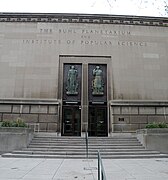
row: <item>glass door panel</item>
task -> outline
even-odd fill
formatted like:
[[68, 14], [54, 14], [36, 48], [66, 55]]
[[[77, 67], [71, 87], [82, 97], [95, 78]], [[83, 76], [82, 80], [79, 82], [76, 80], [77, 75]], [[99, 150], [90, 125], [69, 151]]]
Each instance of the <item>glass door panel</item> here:
[[108, 132], [107, 131], [107, 107], [102, 107], [97, 106], [93, 107], [89, 107], [89, 121], [88, 130], [89, 136], [107, 136]]
[[81, 112], [79, 108], [79, 107], [74, 106], [76, 107], [70, 106], [72, 107], [63, 107], [63, 114], [62, 135], [69, 136], [80, 136], [81, 132]]

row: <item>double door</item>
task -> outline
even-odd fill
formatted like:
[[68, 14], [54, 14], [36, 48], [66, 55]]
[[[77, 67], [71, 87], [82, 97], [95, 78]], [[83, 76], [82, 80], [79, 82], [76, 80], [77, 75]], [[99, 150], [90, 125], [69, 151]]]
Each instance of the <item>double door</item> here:
[[[79, 136], [87, 130], [88, 130], [89, 136], [107, 136], [108, 132], [107, 125], [107, 64], [99, 64], [90, 63], [86, 64], [78, 63], [63, 63], [63, 85], [62, 100], [63, 104], [62, 109], [62, 135], [69, 136]], [[80, 108], [78, 107], [82, 107], [82, 114]]]
[[[91, 106], [89, 107], [88, 118], [88, 135], [91, 136], [106, 136], [108, 135], [107, 124], [107, 107], [99, 106]], [[81, 109], [78, 107], [80, 106], [64, 106], [63, 109], [63, 116], [62, 131], [62, 135], [67, 136], [80, 136], [81, 134]]]

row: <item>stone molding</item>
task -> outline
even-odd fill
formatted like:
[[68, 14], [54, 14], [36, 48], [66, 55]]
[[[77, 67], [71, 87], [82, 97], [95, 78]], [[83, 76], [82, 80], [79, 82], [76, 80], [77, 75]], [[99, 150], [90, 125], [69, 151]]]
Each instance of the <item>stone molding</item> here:
[[115, 24], [134, 25], [153, 26], [163, 26], [167, 27], [168, 25], [168, 18], [164, 17], [148, 17], [142, 16], [114, 15], [94, 14], [67, 14], [61, 13], [63, 14], [57, 13], [0, 13], [0, 22], [37, 22], [56, 23], [83, 23], [102, 24]]
[[13, 98], [8, 98], [2, 99], [1, 97], [0, 102], [0, 104], [28, 104], [32, 105], [30, 104], [41, 105], [58, 105], [61, 103], [56, 99], [37, 99], [31, 98], [27, 99], [23, 98], [15, 98], [17, 99]]
[[133, 107], [138, 106], [143, 106], [148, 107], [146, 106], [153, 107], [157, 106], [164, 107], [168, 106], [168, 101], [158, 100], [112, 100], [111, 102], [110, 100], [110, 105], [113, 106], [135, 106]]

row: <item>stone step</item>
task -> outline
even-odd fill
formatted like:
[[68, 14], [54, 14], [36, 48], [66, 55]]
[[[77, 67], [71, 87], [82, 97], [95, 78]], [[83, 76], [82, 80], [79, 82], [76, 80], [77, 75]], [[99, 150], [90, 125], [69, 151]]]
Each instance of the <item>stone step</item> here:
[[[52, 158], [71, 158], [75, 159], [75, 158], [79, 159], [83, 159], [86, 158], [86, 154], [85, 156], [81, 155], [67, 155], [65, 156], [64, 154], [60, 155], [62, 154], [56, 155], [46, 155], [36, 154], [38, 155], [30, 154], [21, 154], [9, 153], [5, 153], [7, 154], [3, 154], [2, 157], [15, 158], [49, 158], [47, 159]], [[140, 158], [138, 159], [145, 158], [168, 158], [168, 155], [164, 154], [143, 154], [137, 155], [139, 154], [134, 155], [130, 154], [132, 155], [101, 155], [102, 159], [131, 159], [136, 158], [136, 159]], [[97, 159], [97, 155], [92, 155], [94, 156], [90, 156], [87, 158], [93, 159]]]
[[[34, 140], [48, 140], [46, 141], [53, 140], [59, 140], [57, 141], [61, 140], [70, 141], [68, 140], [73, 141], [80, 141], [84, 140], [85, 142], [85, 138], [79, 137], [36, 137], [35, 135]], [[105, 138], [103, 137], [99, 138], [101, 137], [91, 138], [93, 137], [88, 137], [88, 140], [93, 141], [137, 141], [137, 139], [135, 137], [131, 138], [117, 138], [105, 137]]]
[[[61, 140], [55, 140], [51, 141], [53, 140], [48, 141], [46, 140], [33, 140], [32, 143], [75, 143], [73, 144], [80, 143], [85, 143], [85, 140], [81, 141], [71, 141], [67, 140], [69, 141]], [[89, 140], [87, 141], [91, 144], [112, 144], [127, 143], [138, 143], [140, 142], [133, 140], [135, 141], [128, 141], [130, 140], [124, 141], [91, 141]]]
[[[71, 151], [75, 151], [80, 152], [78, 151], [82, 152], [86, 152], [86, 148], [80, 149], [82, 148], [75, 148], [77, 149], [71, 148], [62, 149], [56, 148], [57, 149], [42, 148], [44, 149], [38, 148], [23, 148], [22, 151], [41, 151], [41, 150], [45, 152], [45, 151], [50, 152], [50, 151], [57, 152]], [[91, 149], [89, 147], [89, 152], [100, 150], [104, 152], [110, 152], [108, 151], [113, 152], [133, 152], [137, 151], [141, 152], [139, 151], [145, 151], [143, 150], [147, 151], [143, 148], [145, 147], [140, 147], [142, 148], [132, 149], [133, 148], [127, 149], [112, 149], [108, 148], [104, 149], [105, 148], [97, 149], [99, 148]]]
[[[56, 132], [55, 133], [53, 132], [54, 133], [50, 132], [37, 132], [39, 133], [35, 133], [34, 136], [35, 137], [46, 138], [44, 137], [53, 138], [62, 138], [60, 139], [64, 138], [75, 139], [83, 138], [85, 137], [85, 133], [84, 132], [84, 137], [78, 136], [58, 136]], [[121, 132], [123, 133], [113, 133], [111, 136], [107, 137], [108, 136], [104, 137], [100, 136], [99, 137], [89, 136], [89, 138], [95, 139], [99, 138], [97, 139], [103, 138], [101, 139], [112, 138], [117, 138], [121, 139], [121, 138], [125, 139], [129, 138], [130, 139], [136, 139], [136, 133], [125, 133]]]
[[[51, 151], [45, 152], [47, 151], [43, 152], [45, 151], [13, 151], [14, 154], [33, 154], [37, 155], [35, 154], [51, 155], [66, 155], [64, 156], [69, 155], [81, 155], [85, 156], [86, 154], [86, 152], [76, 151], [68, 151], [62, 152], [64, 151], [58, 152]], [[143, 151], [127, 152], [107, 152], [101, 151], [101, 156], [118, 155], [134, 155], [139, 154], [137, 155], [150, 154], [161, 154], [157, 151]], [[97, 155], [97, 150], [93, 152], [91, 151], [88, 152], [89, 156], [96, 155]]]
[[[75, 148], [73, 149], [80, 147], [80, 148], [84, 148], [87, 146], [85, 145], [81, 145], [65, 144], [50, 145], [36, 144], [30, 144], [29, 147], [32, 148], [41, 148], [39, 147], [44, 148], [61, 148], [59, 149], [64, 148]], [[98, 144], [100, 145], [89, 145], [91, 144], [88, 145], [89, 149], [96, 148], [101, 149], [102, 147], [111, 148], [119, 148], [117, 149], [126, 148], [137, 148], [142, 146], [139, 144], [131, 144], [133, 145], [124, 144], [120, 145], [122, 144], [107, 145], [106, 146], [102, 145]]]
[[[49, 135], [50, 134], [44, 135], [44, 134], [41, 136], [36, 134], [32, 141], [28, 147], [21, 150], [13, 151], [13, 153], [7, 153], [2, 155], [2, 157], [21, 157], [48, 158], [86, 158], [86, 142], [85, 138], [79, 137], [56, 137], [55, 134]], [[163, 155], [156, 151], [150, 151], [145, 149], [138, 140], [134, 137], [125, 137], [127, 138], [121, 137], [89, 137], [88, 142], [89, 154], [89, 158], [97, 158], [97, 150], [100, 150], [102, 158], [112, 158], [110, 159], [117, 158], [145, 158], [168, 157], [168, 155]]]
[[[109, 149], [144, 149], [144, 147], [142, 146], [105, 146], [107, 147], [103, 146], [104, 147], [100, 146], [90, 146], [87, 148], [92, 149], [100, 149], [104, 148]], [[58, 149], [62, 150], [60, 149], [66, 149], [64, 148], [69, 149], [84, 149], [87, 147], [85, 146], [76, 146], [78, 147], [72, 146], [27, 146], [30, 148], [34, 148], [49, 149]]]
[[[28, 146], [76, 146], [74, 147], [79, 146], [86, 146], [86, 144], [82, 143], [69, 143], [71, 142], [65, 143], [61, 143], [61, 142], [59, 143], [32, 143]], [[116, 146], [141, 146], [141, 144], [137, 142], [135, 143], [118, 143], [114, 144], [114, 143], [105, 144], [101, 144], [97, 143], [98, 144], [93, 144], [89, 143], [89, 145], [88, 143], [89, 147], [98, 146], [104, 146], [108, 147], [111, 146], [109, 147]]]

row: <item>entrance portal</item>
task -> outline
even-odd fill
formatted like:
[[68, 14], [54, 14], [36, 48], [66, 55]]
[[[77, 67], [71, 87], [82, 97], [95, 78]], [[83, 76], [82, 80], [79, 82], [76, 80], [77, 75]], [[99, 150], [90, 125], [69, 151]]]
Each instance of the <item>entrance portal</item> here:
[[89, 109], [88, 126], [88, 132], [89, 136], [106, 136], [108, 135], [107, 126], [107, 107], [99, 106], [90, 106]]
[[84, 136], [87, 130], [89, 136], [108, 136], [109, 131], [108, 128], [108, 122], [111, 124], [108, 119], [108, 100], [110, 96], [108, 89], [111, 81], [110, 78], [107, 78], [109, 73], [108, 68], [111, 61], [111, 57], [97, 56], [76, 56], [67, 55], [63, 56], [60, 56], [60, 73], [59, 71], [60, 79], [59, 84], [60, 90], [59, 88], [58, 96], [61, 100], [61, 112], [60, 119], [61, 131], [61, 135], [66, 136]]
[[63, 114], [62, 135], [67, 136], [80, 136], [81, 134], [81, 109], [80, 111], [79, 106], [64, 106], [63, 109]]

